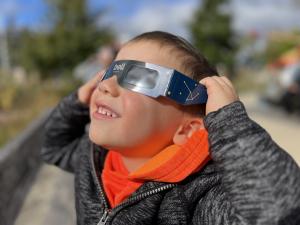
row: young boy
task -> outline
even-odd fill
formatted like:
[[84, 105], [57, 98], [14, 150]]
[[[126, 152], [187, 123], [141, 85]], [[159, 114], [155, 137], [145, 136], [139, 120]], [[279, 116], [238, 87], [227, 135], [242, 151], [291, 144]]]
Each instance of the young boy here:
[[[299, 168], [290, 156], [279, 147], [263, 129], [249, 118], [231, 83], [227, 78], [216, 76], [217, 72], [211, 68], [205, 59], [186, 41], [174, 35], [158, 31], [143, 34], [126, 43], [121, 49], [112, 65], [105, 74], [99, 73], [95, 78], [61, 101], [50, 117], [46, 127], [46, 136], [42, 154], [45, 161], [75, 173], [75, 183], [77, 224], [91, 225], [102, 224], [144, 224], [212, 224], [300, 224], [300, 173]], [[88, 135], [85, 128], [90, 121]]]

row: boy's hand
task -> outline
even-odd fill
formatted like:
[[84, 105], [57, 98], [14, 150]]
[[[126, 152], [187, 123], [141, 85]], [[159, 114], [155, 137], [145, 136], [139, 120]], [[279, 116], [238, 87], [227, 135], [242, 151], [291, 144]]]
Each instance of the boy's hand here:
[[199, 82], [205, 86], [206, 86], [207, 90], [208, 98], [206, 105], [206, 115], [211, 112], [216, 111], [224, 106], [229, 104], [237, 100], [239, 100], [238, 96], [232, 84], [228, 78], [224, 76], [219, 77], [217, 76], [213, 76], [211, 77], [206, 77]]
[[80, 102], [84, 104], [89, 105], [91, 96], [96, 87], [97, 87], [98, 83], [102, 78], [102, 75], [103, 77], [105, 71], [103, 70], [101, 71], [99, 71], [93, 78], [83, 85], [78, 89], [78, 98]]

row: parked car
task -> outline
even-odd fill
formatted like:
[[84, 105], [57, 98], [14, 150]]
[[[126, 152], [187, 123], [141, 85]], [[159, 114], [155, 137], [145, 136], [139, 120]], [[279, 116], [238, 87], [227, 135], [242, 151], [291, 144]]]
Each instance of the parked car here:
[[287, 112], [290, 113], [297, 111], [300, 112], [300, 61], [299, 63], [288, 66], [283, 69], [277, 74], [272, 76], [272, 78], [267, 87], [264, 98], [267, 102], [282, 108]]

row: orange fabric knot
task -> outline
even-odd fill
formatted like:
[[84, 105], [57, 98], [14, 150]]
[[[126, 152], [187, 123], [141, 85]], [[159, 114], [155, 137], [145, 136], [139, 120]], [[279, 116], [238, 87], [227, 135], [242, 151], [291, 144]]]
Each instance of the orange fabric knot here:
[[161, 151], [137, 170], [129, 174], [129, 172], [126, 168], [119, 153], [112, 151], [109, 152], [105, 161], [104, 168], [101, 176], [105, 192], [112, 207], [114, 207], [126, 199], [131, 194], [135, 191], [146, 181], [156, 181], [173, 183], [182, 181], [191, 174], [199, 170], [210, 160], [209, 147], [208, 134], [206, 130], [202, 129], [194, 133], [191, 138], [188, 139], [186, 143], [181, 146], [177, 145], [171, 145]]
[[113, 151], [109, 151], [105, 160], [104, 167], [101, 177], [106, 195], [112, 208], [119, 204], [125, 199], [132, 193], [138, 189], [143, 183], [143, 181], [136, 181], [134, 182], [128, 179], [128, 171], [123, 163], [121, 156], [119, 153]]

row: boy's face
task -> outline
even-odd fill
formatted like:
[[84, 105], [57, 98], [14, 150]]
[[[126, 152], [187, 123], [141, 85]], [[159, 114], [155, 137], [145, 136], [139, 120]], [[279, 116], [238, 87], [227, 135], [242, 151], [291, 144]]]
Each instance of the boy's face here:
[[[184, 114], [179, 105], [163, 97], [154, 99], [136, 92], [125, 89], [118, 85], [116, 75], [106, 80], [102, 81], [92, 95], [90, 110], [91, 123], [90, 130], [90, 138], [95, 143], [110, 149], [114, 149], [127, 156], [146, 157], [151, 157], [165, 147], [172, 144], [173, 136], [184, 118]], [[166, 48], [161, 48], [158, 44], [151, 42], [142, 41], [128, 44], [122, 48], [117, 56], [116, 60], [137, 60], [157, 64], [179, 70], [175, 57], [172, 57]]]

